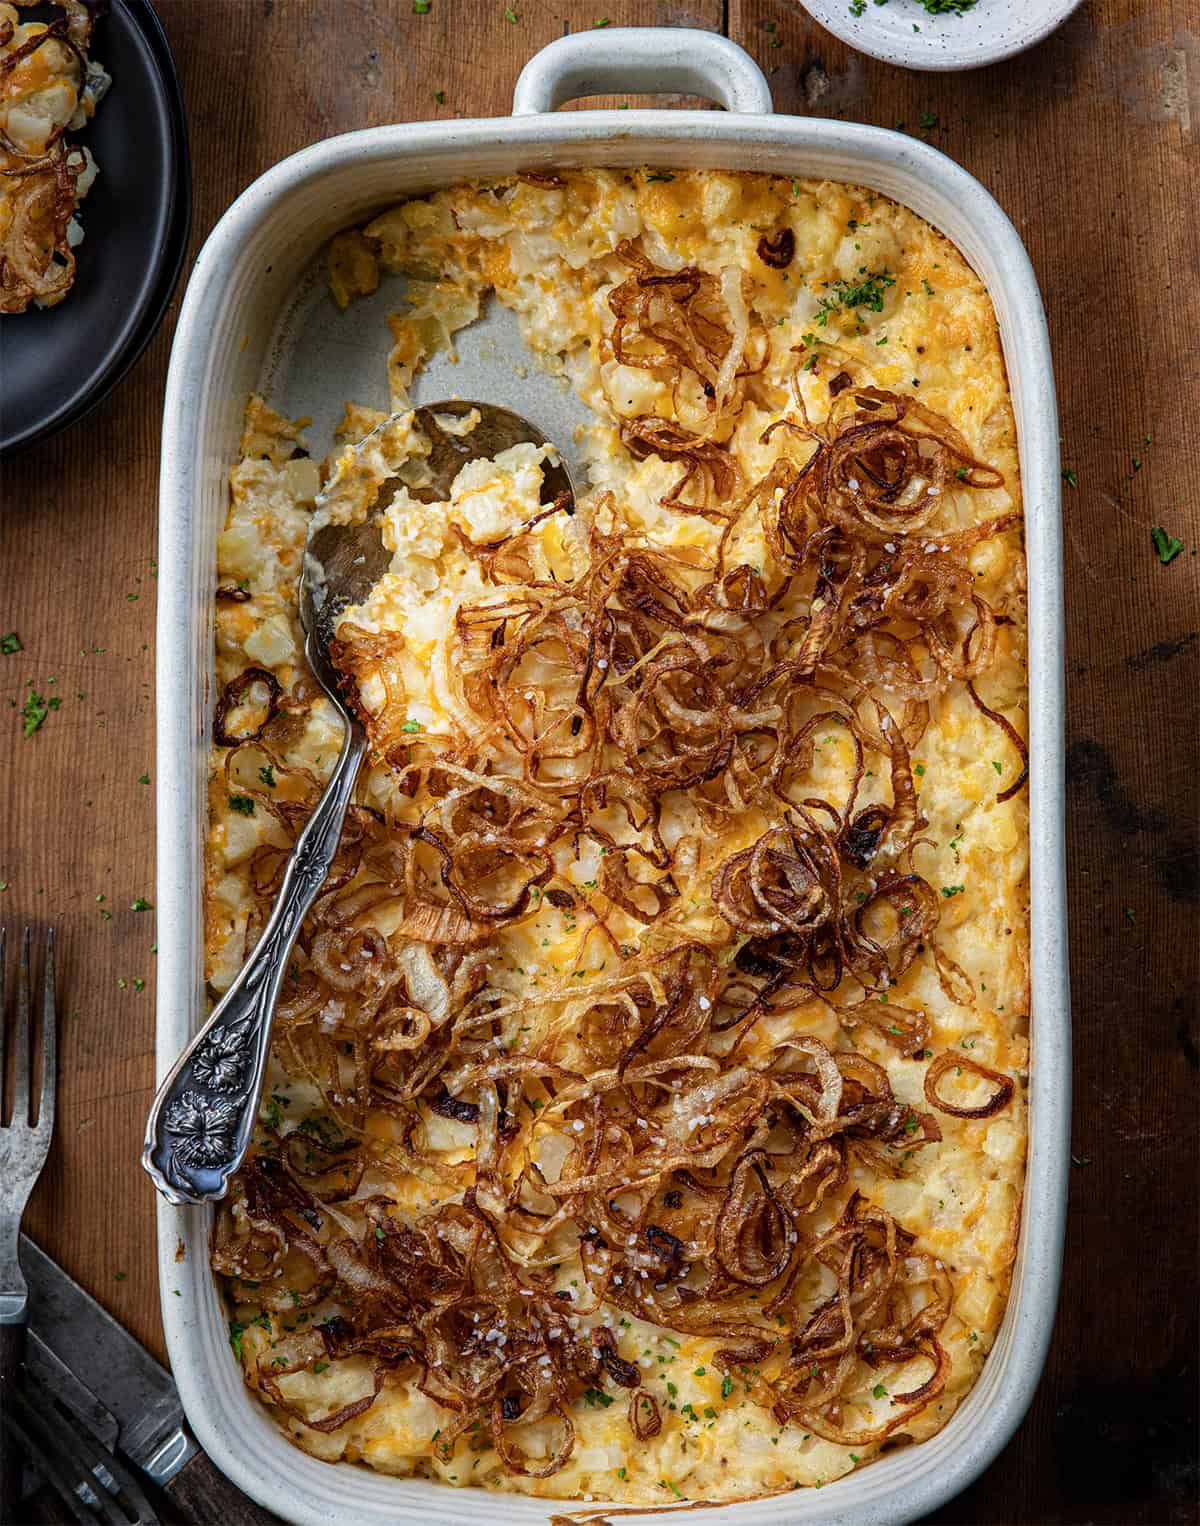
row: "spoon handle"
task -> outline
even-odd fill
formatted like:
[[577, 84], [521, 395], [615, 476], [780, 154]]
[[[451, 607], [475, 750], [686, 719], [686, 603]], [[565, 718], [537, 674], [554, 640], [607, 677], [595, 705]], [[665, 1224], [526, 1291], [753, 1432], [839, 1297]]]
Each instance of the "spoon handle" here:
[[229, 1178], [242, 1162], [255, 1123], [262, 1080], [269, 1051], [273, 1013], [294, 942], [332, 864], [367, 743], [363, 727], [351, 717], [338, 761], [317, 806], [296, 841], [270, 918], [261, 937], [234, 982], [163, 1082], [150, 1111], [141, 1162], [163, 1197], [173, 1204], [202, 1203], [224, 1197]]

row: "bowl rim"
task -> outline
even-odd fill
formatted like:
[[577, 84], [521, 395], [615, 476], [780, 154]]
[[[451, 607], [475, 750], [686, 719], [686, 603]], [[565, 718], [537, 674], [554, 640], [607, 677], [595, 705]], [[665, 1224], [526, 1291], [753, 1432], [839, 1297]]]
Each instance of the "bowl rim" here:
[[[866, 10], [855, 16], [850, 10], [850, 0], [795, 0], [798, 5], [831, 34], [855, 50], [889, 64], [922, 72], [964, 71], [1004, 61], [1040, 43], [1067, 20], [1083, 0], [1027, 0], [1026, 11], [1036, 8], [1039, 13], [1026, 30], [1016, 30], [997, 44], [967, 32], [959, 46], [945, 45], [957, 41], [952, 34], [934, 33], [923, 24], [918, 31], [908, 32], [879, 29], [883, 18], [874, 7], [884, 0], [866, 0]], [[959, 17], [934, 18], [952, 25], [969, 21], [968, 15]]]

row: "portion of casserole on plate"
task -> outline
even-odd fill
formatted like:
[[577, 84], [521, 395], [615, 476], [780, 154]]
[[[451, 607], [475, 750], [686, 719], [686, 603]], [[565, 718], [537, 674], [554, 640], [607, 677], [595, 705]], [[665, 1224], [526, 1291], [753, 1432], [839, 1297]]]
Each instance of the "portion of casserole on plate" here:
[[85, 127], [110, 83], [109, 75], [87, 53], [101, 0], [60, 0], [61, 15], [50, 21], [21, 22], [18, 7], [27, 8], [37, 0], [0, 3], [0, 314], [23, 313], [32, 302], [39, 307], [54, 307], [67, 295], [75, 279], [75, 248], [84, 236], [75, 211], [96, 178], [97, 167], [87, 147], [70, 144], [65, 133]]
[[347, 449], [385, 416], [348, 404], [339, 448], [321, 468], [299, 448], [300, 427], [252, 399], [218, 553], [217, 704], [207, 867], [208, 978], [223, 991], [264, 925], [285, 859], [337, 755], [342, 731], [302, 659], [295, 587], [316, 493], [325, 481], [333, 514], [354, 518], [378, 495], [392, 570], [339, 627], [337, 661], [374, 746], [334, 869], [296, 950], [276, 1017], [274, 1056], [253, 1149], [219, 1214], [212, 1259], [235, 1306], [230, 1335], [249, 1382], [305, 1451], [466, 1486], [641, 1503], [734, 1498], [823, 1484], [945, 1424], [978, 1375], [1001, 1323], [1017, 1241], [1026, 1137], [1028, 958], [1024, 560], [1014, 424], [992, 306], [956, 249], [910, 211], [859, 187], [754, 175], [648, 171], [547, 174], [451, 189], [397, 207], [331, 245], [330, 285], [342, 305], [402, 272], [409, 307], [391, 320], [390, 391], [399, 410], [421, 365], [495, 296], [518, 313], [532, 361], [562, 373], [590, 409], [577, 505], [541, 499], [546, 448], [526, 444], [462, 468], [447, 502], [428, 500], [427, 444], [408, 411], [356, 461]]

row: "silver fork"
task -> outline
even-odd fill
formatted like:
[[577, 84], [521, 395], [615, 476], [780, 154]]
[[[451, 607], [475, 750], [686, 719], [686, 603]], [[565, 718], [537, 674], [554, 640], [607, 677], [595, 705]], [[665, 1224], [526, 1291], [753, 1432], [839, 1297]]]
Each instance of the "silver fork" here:
[[19, 1520], [22, 1449], [8, 1421], [15, 1409], [16, 1388], [24, 1354], [27, 1314], [27, 1290], [18, 1259], [20, 1224], [31, 1191], [47, 1158], [53, 1126], [56, 1077], [56, 1024], [53, 929], [47, 930], [40, 1010], [42, 1034], [40, 1083], [36, 1091], [36, 1109], [30, 1110], [35, 1093], [31, 1083], [33, 1046], [30, 954], [32, 934], [27, 926], [21, 936], [14, 1001], [10, 1009], [3, 1001], [6, 974], [7, 930], [0, 927], [0, 1064], [6, 1052], [11, 1073], [12, 1111], [5, 1125], [0, 1105], [0, 1522]]

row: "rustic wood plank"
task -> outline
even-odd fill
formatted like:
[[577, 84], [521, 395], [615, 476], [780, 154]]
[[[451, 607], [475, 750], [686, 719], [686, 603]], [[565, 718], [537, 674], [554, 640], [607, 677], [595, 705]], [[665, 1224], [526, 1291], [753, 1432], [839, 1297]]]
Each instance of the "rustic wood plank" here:
[[[778, 110], [907, 125], [964, 164], [996, 194], [1025, 237], [1046, 294], [1057, 363], [1066, 462], [1079, 484], [1065, 493], [1070, 647], [1071, 899], [1077, 1050], [1074, 1191], [1062, 1312], [1047, 1375], [1017, 1441], [938, 1521], [1160, 1523], [1195, 1520], [1195, 1266], [1189, 1207], [1195, 1203], [1197, 1018], [1195, 698], [1200, 654], [1197, 543], [1200, 224], [1195, 213], [1200, 57], [1191, 0], [1094, 0], [1042, 47], [1003, 66], [954, 77], [905, 73], [849, 53], [789, 0], [516, 0], [511, 24], [500, 0], [433, 0], [428, 15], [414, 16], [410, 0], [160, 0], [187, 99], [195, 168], [195, 247], [232, 198], [271, 163], [323, 135], [388, 121], [505, 113], [519, 68], [539, 45], [595, 22], [724, 26], [768, 71]], [[59, 1138], [27, 1221], [32, 1234], [160, 1355], [150, 1189], [136, 1164], [153, 1075], [153, 913], [130, 910], [136, 897], [153, 898], [152, 772], [153, 547], [160, 407], [174, 312], [128, 382], [84, 424], [5, 466], [0, 524], [0, 633], [17, 630], [25, 650], [0, 659], [0, 695], [12, 702], [0, 751], [0, 918], [61, 926], [63, 1015]], [[62, 702], [27, 741], [18, 718], [29, 684]], [[1149, 542], [1154, 523], [1185, 539], [1186, 553], [1162, 568]]]

